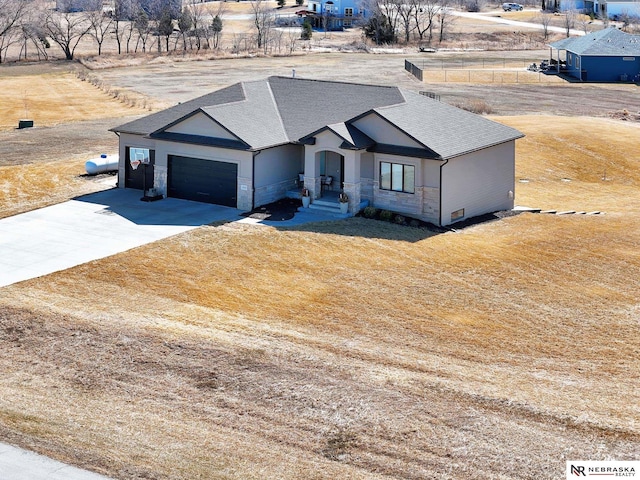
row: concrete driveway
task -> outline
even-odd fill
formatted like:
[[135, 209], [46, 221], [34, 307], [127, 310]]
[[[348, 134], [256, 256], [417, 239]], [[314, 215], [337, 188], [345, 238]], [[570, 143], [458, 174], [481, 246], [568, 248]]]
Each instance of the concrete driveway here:
[[8, 445], [0, 442], [0, 480], [109, 480], [109, 478], [89, 471], [70, 466], [32, 452]]
[[238, 220], [240, 212], [233, 208], [169, 198], [153, 202], [141, 202], [141, 191], [114, 188], [55, 205], [0, 220], [0, 287], [28, 279], [37, 277], [121, 252], [213, 222], [225, 220]]

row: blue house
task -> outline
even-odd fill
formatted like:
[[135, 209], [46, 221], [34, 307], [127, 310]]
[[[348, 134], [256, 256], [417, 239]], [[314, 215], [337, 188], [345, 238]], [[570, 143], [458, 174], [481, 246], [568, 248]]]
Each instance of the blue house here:
[[356, 24], [361, 20], [366, 17], [366, 12], [358, 0], [309, 0], [306, 13], [311, 20], [313, 26], [317, 28], [329, 30], [341, 30], [344, 28], [349, 28]]
[[[579, 37], [567, 38], [550, 44], [551, 50], [552, 63], [556, 63], [561, 73], [585, 82], [640, 82], [640, 36], [626, 33], [613, 27]], [[557, 52], [555, 62], [553, 52], [554, 48]], [[563, 50], [565, 58], [561, 59]]]

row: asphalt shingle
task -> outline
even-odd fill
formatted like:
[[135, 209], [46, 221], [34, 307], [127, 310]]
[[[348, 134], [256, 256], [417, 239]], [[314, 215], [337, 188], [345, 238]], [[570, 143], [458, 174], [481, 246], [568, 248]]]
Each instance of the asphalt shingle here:
[[626, 33], [621, 31], [613, 27], [596, 32], [593, 32], [583, 36], [564, 39], [554, 43], [550, 44], [550, 46], [557, 49], [566, 50], [579, 55], [588, 56], [640, 56], [640, 36]]
[[421, 144], [431, 157], [433, 152], [444, 159], [522, 137], [518, 131], [482, 117], [421, 95], [394, 87], [380, 86], [284, 77], [270, 77], [265, 80], [240, 83], [112, 129], [114, 131], [147, 135], [157, 132], [200, 109], [235, 135], [253, 150], [300, 141], [326, 127], [330, 128], [344, 139], [347, 147], [367, 148], [373, 144], [372, 140], [354, 126], [354, 120], [374, 111]]

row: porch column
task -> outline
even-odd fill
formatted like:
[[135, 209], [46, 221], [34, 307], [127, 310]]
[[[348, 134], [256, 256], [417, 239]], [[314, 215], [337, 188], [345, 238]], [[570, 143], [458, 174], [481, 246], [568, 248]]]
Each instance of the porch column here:
[[361, 201], [360, 156], [360, 152], [351, 150], [344, 150], [344, 182], [343, 191], [348, 195], [349, 201], [349, 213], [357, 213]]
[[319, 157], [318, 159], [316, 153], [313, 149], [313, 146], [305, 145], [304, 150], [304, 187], [309, 190], [311, 198], [314, 199], [320, 198], [321, 190], [320, 164]]

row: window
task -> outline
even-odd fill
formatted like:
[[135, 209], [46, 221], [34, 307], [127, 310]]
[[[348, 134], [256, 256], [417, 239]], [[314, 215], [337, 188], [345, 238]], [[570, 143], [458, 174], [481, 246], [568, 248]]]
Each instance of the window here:
[[568, 66], [571, 66], [572, 64], [572, 56], [570, 53], [567, 57], [567, 62]]
[[353, 15], [353, 8], [345, 8], [344, 12], [344, 16], [347, 17], [352, 17]]
[[409, 193], [415, 193], [415, 167], [412, 165], [408, 165], [385, 162], [380, 162], [380, 189], [387, 190]]

